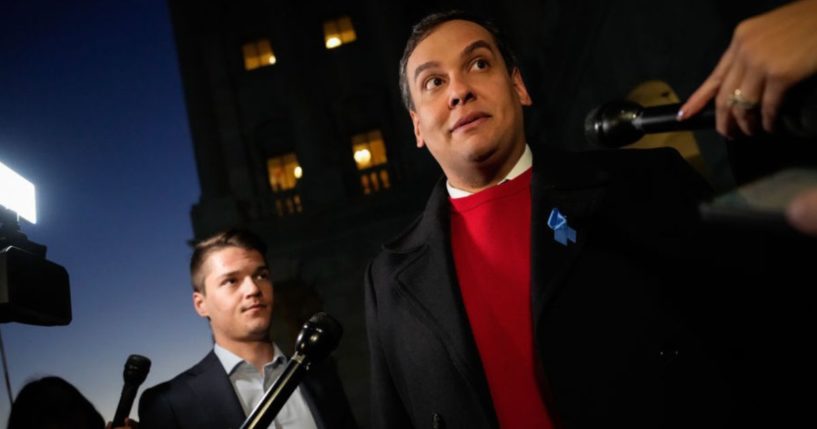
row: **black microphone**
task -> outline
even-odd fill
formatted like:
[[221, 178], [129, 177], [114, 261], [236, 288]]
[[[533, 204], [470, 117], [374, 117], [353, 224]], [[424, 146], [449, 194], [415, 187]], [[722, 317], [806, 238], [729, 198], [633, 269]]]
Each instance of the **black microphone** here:
[[313, 363], [319, 362], [325, 358], [336, 348], [339, 343], [343, 330], [340, 323], [327, 314], [322, 312], [314, 315], [304, 324], [296, 340], [295, 352], [281, 375], [265, 393], [263, 397], [243, 423], [240, 429], [266, 429], [271, 423]]
[[684, 121], [678, 121], [676, 115], [682, 104], [673, 104], [650, 107], [644, 107], [632, 101], [619, 100], [606, 103], [591, 110], [586, 117], [584, 126], [586, 140], [592, 144], [616, 148], [635, 142], [646, 134], [651, 133], [714, 128], [715, 122], [715, 113], [712, 107], [708, 106], [696, 115]]
[[145, 380], [150, 370], [151, 362], [148, 358], [137, 354], [131, 354], [128, 358], [125, 364], [123, 373], [124, 383], [119, 402], [112, 423], [112, 428], [124, 426], [124, 421], [129, 415], [139, 387]]
[[[606, 103], [591, 110], [585, 118], [584, 128], [586, 140], [592, 144], [612, 148], [624, 146], [635, 142], [646, 134], [666, 132], [705, 129], [715, 129], [715, 112], [713, 104], [707, 105], [701, 112], [683, 121], [678, 121], [676, 115], [682, 104], [673, 104], [645, 107], [631, 101], [618, 100]], [[784, 102], [779, 111], [775, 134], [788, 137], [811, 139], [817, 137], [817, 78], [806, 81], [796, 86], [789, 91]]]

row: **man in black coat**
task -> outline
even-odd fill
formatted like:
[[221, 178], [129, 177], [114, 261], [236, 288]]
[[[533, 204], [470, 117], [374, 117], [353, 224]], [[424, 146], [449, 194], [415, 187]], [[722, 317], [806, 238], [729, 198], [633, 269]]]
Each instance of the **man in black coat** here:
[[[197, 244], [191, 259], [194, 307], [199, 315], [208, 319], [215, 343], [214, 348], [202, 361], [171, 380], [146, 390], [141, 397], [139, 406], [140, 426], [147, 429], [160, 428], [174, 429], [211, 428], [215, 429], [238, 428], [286, 366], [287, 359], [269, 337], [269, 326], [273, 302], [273, 290], [264, 256], [265, 246], [259, 238], [246, 231], [233, 230], [217, 234]], [[281, 409], [273, 424], [274, 428], [352, 428], [356, 426], [338, 376], [330, 362], [312, 368]]]
[[414, 125], [418, 148], [426, 146], [447, 176], [435, 187], [422, 216], [373, 260], [366, 275], [366, 314], [372, 366], [372, 422], [375, 427], [435, 427], [458, 428], [527, 427], [599, 428], [720, 427], [729, 419], [731, 399], [711, 343], [703, 334], [709, 330], [707, 316], [715, 312], [699, 294], [709, 286], [704, 278], [696, 276], [695, 245], [706, 245], [697, 227], [696, 205], [709, 189], [672, 149], [567, 154], [530, 149], [524, 137], [522, 107], [532, 103], [511, 53], [494, 26], [466, 13], [433, 14], [415, 25], [401, 61], [401, 90]]

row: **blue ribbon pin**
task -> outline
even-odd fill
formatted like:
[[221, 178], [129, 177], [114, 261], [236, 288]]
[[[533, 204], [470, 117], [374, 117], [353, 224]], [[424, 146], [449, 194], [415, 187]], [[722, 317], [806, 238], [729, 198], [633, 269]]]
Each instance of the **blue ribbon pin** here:
[[558, 209], [554, 208], [550, 213], [547, 224], [554, 232], [554, 240], [565, 246], [568, 246], [568, 240], [574, 243], [576, 242], [576, 231], [567, 224], [567, 218], [560, 213]]

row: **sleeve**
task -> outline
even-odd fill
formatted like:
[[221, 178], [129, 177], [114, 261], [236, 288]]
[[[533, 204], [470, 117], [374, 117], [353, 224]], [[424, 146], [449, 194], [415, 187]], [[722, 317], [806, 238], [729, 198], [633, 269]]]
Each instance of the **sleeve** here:
[[165, 384], [144, 391], [140, 398], [138, 410], [139, 418], [139, 427], [142, 429], [180, 429], [180, 427], [176, 422], [172, 406], [170, 405], [167, 392], [168, 386]]
[[377, 298], [372, 272], [373, 264], [370, 264], [366, 271], [365, 280], [365, 306], [366, 326], [370, 352], [371, 398], [370, 402], [371, 412], [370, 427], [381, 428], [411, 428], [411, 421], [395, 388], [381, 338], [383, 334], [381, 321], [378, 317], [379, 313]]

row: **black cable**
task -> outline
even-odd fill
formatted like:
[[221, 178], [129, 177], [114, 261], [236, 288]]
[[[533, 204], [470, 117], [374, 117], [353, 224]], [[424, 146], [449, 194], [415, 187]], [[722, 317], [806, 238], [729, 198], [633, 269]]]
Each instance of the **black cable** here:
[[3, 366], [3, 370], [6, 388], [9, 400], [10, 408], [13, 403], [13, 396], [12, 391], [10, 385], [10, 381], [8, 372], [8, 368], [6, 356], [1, 333], [0, 336], [0, 355], [2, 358]]

